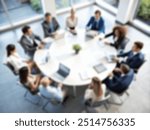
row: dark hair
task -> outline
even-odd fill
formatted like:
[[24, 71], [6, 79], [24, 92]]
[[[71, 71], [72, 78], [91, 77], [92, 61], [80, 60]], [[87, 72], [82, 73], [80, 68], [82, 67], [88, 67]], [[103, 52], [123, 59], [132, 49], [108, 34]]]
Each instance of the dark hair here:
[[47, 12], [46, 14], [45, 12], [45, 17], [51, 16], [51, 13]]
[[8, 58], [11, 54], [11, 52], [15, 50], [15, 45], [13, 44], [9, 44], [9, 46], [8, 44], [6, 48], [7, 52], [7, 56]]
[[126, 33], [126, 31], [125, 27], [121, 26], [115, 26], [113, 29], [113, 33], [115, 33], [116, 29], [119, 33], [119, 38], [125, 37]]
[[19, 70], [19, 75], [20, 81], [23, 85], [24, 84], [28, 81], [28, 76], [29, 72], [28, 67], [23, 67]]
[[30, 26], [24, 26], [22, 29], [22, 31], [24, 34], [27, 33], [30, 28]]
[[95, 13], [96, 14], [97, 14], [101, 15], [101, 11], [100, 10], [96, 10]]
[[124, 74], [126, 74], [130, 71], [130, 67], [126, 64], [121, 64], [121, 66], [120, 66], [122, 71], [123, 71]]
[[93, 76], [92, 81], [94, 84], [93, 88], [94, 92], [97, 96], [101, 96], [102, 94], [101, 82], [99, 78], [95, 77], [94, 78]]
[[138, 41], [134, 42], [134, 43], [138, 49], [142, 49], [144, 45], [142, 42]]

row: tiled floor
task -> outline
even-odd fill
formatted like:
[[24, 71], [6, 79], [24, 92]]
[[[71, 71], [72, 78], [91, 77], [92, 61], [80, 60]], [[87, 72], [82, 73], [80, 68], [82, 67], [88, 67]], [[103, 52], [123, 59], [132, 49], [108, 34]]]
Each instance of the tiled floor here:
[[[32, 104], [26, 100], [25, 100], [24, 96], [25, 90], [17, 84], [17, 81], [18, 77], [15, 77], [11, 72], [6, 66], [2, 64], [5, 59], [5, 47], [10, 43], [14, 43], [16, 46], [19, 53], [24, 57], [26, 57], [25, 56], [22, 49], [18, 43], [17, 42], [19, 39], [21, 35], [21, 30], [19, 27], [18, 29], [0, 34], [0, 96], [1, 94], [0, 103], [0, 112], [46, 112], [42, 110], [42, 106], [37, 106]], [[130, 95], [127, 99], [122, 106], [120, 106], [110, 105], [110, 107], [108, 111], [105, 110], [103, 106], [102, 107], [98, 107], [96, 108], [98, 112], [150, 112], [150, 75], [149, 77], [150, 71], [150, 60], [149, 62], [150, 56], [150, 38], [132, 27], [128, 26], [128, 37], [130, 38], [130, 42], [127, 47], [127, 50], [129, 50], [135, 40], [139, 40], [144, 42], [144, 47], [143, 51], [146, 55], [147, 62], [146, 60], [146, 62], [141, 69], [137, 76], [136, 82], [135, 80], [130, 87], [129, 91]], [[85, 86], [77, 88], [78, 94], [76, 98], [70, 97], [67, 102], [64, 106], [58, 105], [59, 106], [49, 105], [45, 108], [49, 112], [86, 112], [84, 111], [83, 100], [83, 96], [85, 88]], [[99, 7], [92, 6], [94, 7], [90, 7], [78, 10], [77, 13], [79, 17], [79, 27], [84, 28], [86, 23], [85, 21], [87, 21], [94, 10], [98, 8]], [[106, 21], [106, 33], [109, 32], [114, 25], [115, 23], [115, 18], [106, 12], [102, 11], [103, 16]], [[31, 24], [32, 29], [33, 28], [34, 32], [38, 32], [38, 34], [43, 38], [43, 34], [41, 26], [41, 21], [35, 23]], [[63, 14], [65, 15], [59, 15], [58, 18], [59, 22], [61, 25], [61, 27], [64, 27], [65, 19], [68, 14]], [[44, 101], [39, 104], [43, 104], [45, 101], [44, 99]]]

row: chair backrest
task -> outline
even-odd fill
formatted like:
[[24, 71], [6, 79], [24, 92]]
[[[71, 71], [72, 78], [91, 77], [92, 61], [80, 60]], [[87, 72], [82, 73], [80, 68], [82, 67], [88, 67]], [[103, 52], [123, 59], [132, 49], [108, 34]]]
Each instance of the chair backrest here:
[[146, 61], [145, 57], [144, 59], [140, 66], [136, 69], [134, 69], [134, 73], [136, 73], [137, 74], [139, 70], [143, 65]]
[[14, 75], [18, 75], [18, 74], [15, 70], [13, 66], [8, 62], [3, 64], [6, 65], [11, 71]]

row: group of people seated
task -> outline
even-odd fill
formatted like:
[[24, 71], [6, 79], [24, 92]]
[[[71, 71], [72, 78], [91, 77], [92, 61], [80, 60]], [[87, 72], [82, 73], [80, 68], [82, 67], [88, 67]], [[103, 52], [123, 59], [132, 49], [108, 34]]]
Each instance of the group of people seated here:
[[[115, 26], [112, 31], [112, 32], [99, 39], [100, 40], [104, 41], [105, 44], [113, 47], [120, 52], [118, 54], [114, 59], [117, 65], [116, 66], [112, 73], [110, 73], [106, 79], [102, 81], [97, 77], [93, 77], [91, 82], [88, 88], [86, 89], [84, 97], [85, 101], [90, 99], [93, 102], [101, 100], [105, 97], [106, 89], [119, 94], [127, 90], [134, 77], [134, 71], [140, 67], [144, 61], [144, 56], [141, 51], [143, 47], [143, 43], [138, 41], [134, 42], [134, 44], [131, 51], [127, 52], [123, 52], [127, 44], [126, 37], [127, 32], [125, 26]], [[20, 83], [27, 87], [31, 92], [40, 92], [44, 96], [48, 98], [55, 98], [61, 101], [63, 101], [67, 94], [62, 84], [58, 83], [54, 83], [50, 78], [38, 73], [33, 75], [33, 70], [38, 70], [38, 68], [33, 60], [34, 53], [38, 49], [42, 49], [45, 44], [42, 39], [38, 35], [34, 34], [30, 26], [25, 26], [21, 29], [23, 34], [19, 42], [23, 48], [26, 54], [28, 54], [31, 58], [30, 60], [24, 59], [17, 53], [16, 48], [14, 44], [10, 44], [6, 47], [7, 55], [7, 63], [11, 64], [18, 75], [20, 79]], [[46, 13], [45, 18], [42, 24], [44, 35], [44, 37], [55, 37], [60, 26], [58, 22], [50, 13]], [[101, 33], [105, 34], [105, 22], [101, 15], [101, 12], [98, 10], [95, 11], [95, 16], [92, 16], [86, 26], [86, 31], [95, 31], [97, 32], [95, 36]], [[70, 16], [66, 17], [66, 29], [74, 35], [78, 35], [77, 34], [76, 28], [78, 24], [78, 18], [75, 13], [75, 10], [72, 8], [70, 12]], [[112, 36], [114, 43], [109, 42], [106, 38]], [[120, 57], [127, 57], [122, 62], [120, 59]]]

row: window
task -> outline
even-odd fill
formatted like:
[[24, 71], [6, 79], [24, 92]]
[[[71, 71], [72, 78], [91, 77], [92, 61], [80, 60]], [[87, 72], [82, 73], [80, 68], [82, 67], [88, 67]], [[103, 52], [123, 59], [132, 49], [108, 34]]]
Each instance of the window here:
[[64, 8], [77, 4], [83, 3], [86, 2], [90, 2], [94, 0], [55, 0], [56, 4], [56, 9], [60, 9]]
[[28, 18], [33, 18], [31, 17], [36, 16], [42, 13], [41, 1], [39, 0], [0, 0], [0, 23], [1, 27], [3, 25], [9, 24], [12, 25], [16, 22], [20, 22], [18, 21], [24, 20]]
[[102, 0], [105, 2], [116, 8], [118, 8], [119, 2], [119, 0]]
[[149, 25], [150, 25], [150, 4], [149, 0], [141, 0], [139, 6], [137, 13], [136, 18], [145, 23]]

